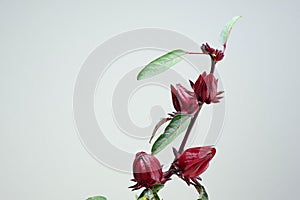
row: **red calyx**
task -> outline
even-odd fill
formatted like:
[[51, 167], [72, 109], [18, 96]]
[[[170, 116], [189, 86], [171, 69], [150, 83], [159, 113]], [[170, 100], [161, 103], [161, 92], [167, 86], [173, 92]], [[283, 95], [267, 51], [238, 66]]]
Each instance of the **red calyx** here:
[[224, 55], [224, 51], [212, 48], [213, 47], [210, 47], [208, 43], [204, 43], [206, 44], [202, 44], [201, 49], [204, 52], [202, 53], [206, 53], [208, 54], [213, 58], [215, 62], [217, 62], [223, 59]]
[[162, 167], [160, 164], [159, 160], [155, 157], [151, 155], [144, 152], [139, 152], [138, 154], [137, 152], [135, 159], [133, 163], [133, 171], [134, 179], [131, 180], [137, 182], [136, 184], [128, 188], [133, 188], [134, 191], [143, 187], [147, 188], [151, 188], [154, 184], [160, 184], [165, 182], [165, 181], [163, 177]]
[[176, 85], [177, 89], [172, 85], [171, 86], [171, 90], [173, 105], [176, 111], [180, 113], [189, 114], [193, 114], [198, 110], [198, 106], [199, 107], [197, 98], [194, 92], [190, 91], [184, 87], [180, 84], [178, 84]]
[[203, 104], [204, 103], [208, 104], [213, 103], [218, 103], [221, 98], [219, 95], [223, 93], [223, 91], [217, 91], [218, 81], [212, 73], [208, 74], [205, 72], [203, 72], [198, 78], [194, 84], [191, 80], [190, 82], [193, 89], [196, 95], [199, 102]]
[[206, 146], [204, 147], [200, 147], [190, 148], [186, 150], [179, 156], [177, 160], [174, 164], [179, 170], [179, 176], [185, 180], [189, 185], [190, 183], [190, 179], [194, 179], [196, 178], [204, 172], [205, 172], [209, 165], [209, 163], [214, 156], [216, 152], [216, 149], [210, 146]]

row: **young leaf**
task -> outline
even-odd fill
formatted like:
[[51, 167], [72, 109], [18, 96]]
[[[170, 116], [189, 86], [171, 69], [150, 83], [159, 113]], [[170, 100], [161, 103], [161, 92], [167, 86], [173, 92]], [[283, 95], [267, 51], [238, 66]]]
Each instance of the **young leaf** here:
[[158, 138], [153, 145], [151, 151], [153, 155], [156, 154], [162, 150], [169, 144], [181, 133], [187, 128], [189, 124], [191, 119], [188, 115], [184, 114], [179, 114], [175, 116], [174, 117], [164, 131], [164, 133], [158, 137]]
[[157, 193], [156, 191], [152, 191], [154, 198], [154, 200], [160, 200], [160, 198]]
[[150, 199], [150, 195], [152, 195], [152, 191], [149, 189], [144, 189], [140, 195], [138, 196], [137, 200], [145, 200]]
[[91, 197], [86, 200], [107, 200], [106, 197], [100, 196], [94, 196], [96, 197]]
[[160, 199], [156, 191], [152, 191], [151, 189], [147, 189], [143, 190], [143, 191], [137, 199], [138, 200], [160, 200]]
[[222, 45], [226, 46], [227, 41], [228, 39], [233, 26], [237, 21], [237, 20], [241, 18], [243, 16], [237, 16], [233, 17], [230, 21], [229, 20], [226, 24], [220, 34], [220, 41], [222, 44]]
[[164, 184], [156, 184], [154, 185], [153, 186], [152, 191], [156, 192], [156, 193], [164, 187]]
[[162, 118], [156, 125], [152, 133], [151, 137], [149, 141], [150, 144], [152, 140], [160, 126], [161, 126], [168, 121], [172, 119], [173, 118]]
[[201, 186], [195, 186], [195, 187], [197, 190], [199, 194], [199, 198], [196, 200], [208, 200], [208, 198], [209, 200], [208, 195], [204, 187], [205, 186], [199, 185]]
[[183, 59], [182, 57], [185, 53], [186, 55], [186, 51], [178, 49], [167, 53], [160, 57], [154, 60], [145, 66], [139, 73], [137, 77], [137, 80], [140, 80], [152, 77], [161, 73], [165, 71], [179, 62]]

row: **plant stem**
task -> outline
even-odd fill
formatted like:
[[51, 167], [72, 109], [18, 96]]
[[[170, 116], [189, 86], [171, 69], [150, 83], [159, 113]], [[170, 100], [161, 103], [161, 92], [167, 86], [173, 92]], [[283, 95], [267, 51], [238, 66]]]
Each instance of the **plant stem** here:
[[215, 70], [216, 61], [212, 58], [211, 61], [211, 68], [210, 73], [213, 74]]
[[197, 52], [185, 52], [188, 54], [203, 54], [207, 55], [207, 53]]
[[178, 152], [180, 154], [182, 153], [186, 144], [191, 131], [197, 118], [200, 111], [202, 107], [202, 105], [199, 105], [199, 107], [194, 116], [193, 116], [189, 125], [186, 132], [181, 144], [179, 149]]
[[[184, 137], [182, 141], [179, 149], [178, 152], [180, 154], [182, 153], [186, 144], [191, 131], [198, 116], [203, 104], [201, 104], [193, 117], [192, 118], [190, 123], [188, 127]], [[210, 73], [213, 74], [215, 70], [216, 61], [215, 61], [213, 57], [211, 57], [211, 66]], [[193, 54], [193, 52], [188, 52], [189, 54]]]

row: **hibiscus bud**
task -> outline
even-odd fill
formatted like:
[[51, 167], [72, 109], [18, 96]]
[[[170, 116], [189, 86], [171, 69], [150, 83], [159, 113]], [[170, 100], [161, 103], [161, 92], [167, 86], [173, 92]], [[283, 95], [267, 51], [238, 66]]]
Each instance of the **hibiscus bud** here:
[[177, 89], [172, 85], [171, 86], [171, 90], [173, 105], [176, 111], [180, 113], [188, 114], [192, 114], [196, 112], [198, 108], [198, 102], [196, 96], [194, 92], [190, 91], [181, 85], [179, 84], [176, 85]]
[[139, 152], [138, 154], [137, 152], [135, 159], [133, 163], [133, 171], [134, 179], [131, 180], [137, 182], [136, 185], [129, 187], [134, 189], [132, 190], [140, 189], [141, 187], [150, 188], [155, 184], [158, 184], [163, 183], [163, 176], [162, 167], [160, 164], [159, 160], [155, 157], [151, 155], [144, 152]]
[[206, 44], [202, 44], [201, 49], [203, 52], [203, 53], [210, 54], [214, 54], [215, 50], [214, 48], [210, 47], [208, 43], [204, 43]]
[[190, 179], [198, 178], [198, 176], [202, 174], [208, 168], [210, 160], [213, 158], [216, 152], [216, 149], [210, 146], [206, 146], [204, 147], [200, 147], [190, 148], [186, 150], [180, 155], [175, 163], [175, 166], [179, 169], [179, 173], [182, 178], [189, 184], [190, 183]]
[[192, 87], [196, 95], [199, 102], [204, 103], [210, 104], [211, 102], [214, 103], [218, 103], [221, 98], [219, 95], [223, 93], [223, 91], [218, 92], [217, 90], [218, 80], [214, 77], [215, 76], [211, 73], [207, 75], [206, 72], [203, 72], [198, 78], [195, 83], [194, 85], [194, 83], [190, 81]]
[[213, 48], [208, 45], [208, 43], [204, 44], [202, 44], [201, 49], [203, 52], [204, 53], [208, 54], [217, 62], [223, 59], [224, 55], [224, 52], [220, 50], [216, 49]]

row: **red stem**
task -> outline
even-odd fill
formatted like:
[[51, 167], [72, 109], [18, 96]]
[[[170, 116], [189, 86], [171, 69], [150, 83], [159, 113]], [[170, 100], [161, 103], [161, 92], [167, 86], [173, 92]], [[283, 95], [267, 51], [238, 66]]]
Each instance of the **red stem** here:
[[187, 130], [181, 144], [179, 149], [178, 152], [180, 154], [182, 153], [186, 144], [191, 131], [197, 118], [200, 111], [202, 107], [202, 105], [199, 105], [199, 107], [195, 114], [192, 118]]
[[[184, 149], [188, 139], [191, 131], [193, 127], [198, 116], [203, 104], [201, 104], [193, 117], [192, 118], [190, 123], [188, 127], [184, 137], [182, 141], [179, 149], [178, 152], [180, 154], [182, 153]], [[215, 67], [216, 63], [214, 59], [214, 58], [211, 57], [211, 66], [210, 73], [213, 74], [215, 70]], [[194, 52], [188, 52], [188, 54], [194, 54], [192, 53], [197, 54]], [[203, 53], [196, 53], [199, 54], [205, 54]]]
[[199, 52], [185, 52], [188, 54], [203, 54], [207, 55], [207, 53]]
[[211, 68], [210, 73], [213, 74], [215, 70], [216, 61], [212, 58], [211, 61]]

